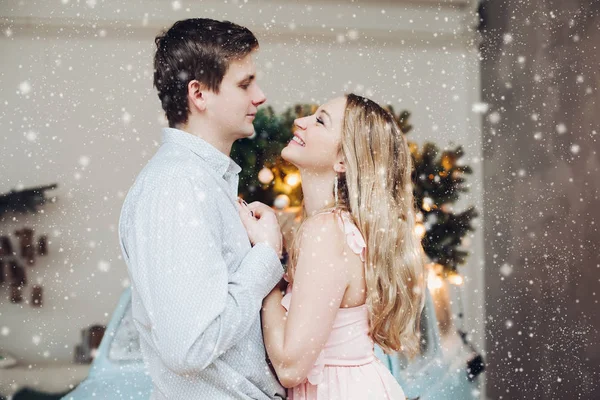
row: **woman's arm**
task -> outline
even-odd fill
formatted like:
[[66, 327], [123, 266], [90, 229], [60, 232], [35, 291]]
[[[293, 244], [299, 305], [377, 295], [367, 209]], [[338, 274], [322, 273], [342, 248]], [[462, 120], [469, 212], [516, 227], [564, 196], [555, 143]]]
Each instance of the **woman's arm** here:
[[294, 278], [291, 304], [288, 316], [281, 302], [283, 295], [277, 287], [263, 301], [262, 319], [264, 340], [269, 357], [283, 386], [288, 387], [296, 386], [304, 380], [317, 359], [329, 336], [338, 310], [349, 282], [348, 275], [344, 235], [337, 225], [335, 214], [324, 214], [307, 221], [303, 231]]

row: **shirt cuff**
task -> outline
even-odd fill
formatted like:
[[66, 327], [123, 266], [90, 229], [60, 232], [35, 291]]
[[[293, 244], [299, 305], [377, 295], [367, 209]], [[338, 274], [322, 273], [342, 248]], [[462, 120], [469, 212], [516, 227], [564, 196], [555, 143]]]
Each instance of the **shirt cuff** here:
[[250, 251], [247, 257], [251, 257], [247, 261], [253, 264], [255, 263], [259, 265], [257, 272], [260, 272], [255, 278], [260, 290], [264, 293], [263, 296], [264, 298], [275, 286], [279, 282], [283, 276], [284, 271], [279, 258], [275, 250], [269, 245], [265, 243], [256, 243]]

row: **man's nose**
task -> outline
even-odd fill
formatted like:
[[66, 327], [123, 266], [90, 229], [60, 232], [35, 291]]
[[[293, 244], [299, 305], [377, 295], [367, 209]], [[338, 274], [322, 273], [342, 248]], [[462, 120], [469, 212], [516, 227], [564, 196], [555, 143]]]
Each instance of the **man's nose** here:
[[266, 97], [262, 90], [259, 88], [257, 88], [257, 91], [252, 102], [255, 107], [257, 107], [262, 104], [266, 102]]

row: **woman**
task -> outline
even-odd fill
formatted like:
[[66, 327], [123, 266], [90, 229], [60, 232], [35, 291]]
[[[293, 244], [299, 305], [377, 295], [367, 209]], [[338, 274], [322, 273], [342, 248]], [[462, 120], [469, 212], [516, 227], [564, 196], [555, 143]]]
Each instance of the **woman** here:
[[[282, 152], [282, 157], [297, 166], [301, 174], [306, 218], [299, 228], [290, 252], [287, 294], [276, 288], [264, 299], [262, 317], [264, 340], [268, 355], [283, 386], [289, 388], [290, 399], [405, 399], [403, 391], [388, 370], [378, 361], [373, 352], [374, 342], [387, 352], [401, 350], [413, 355], [418, 349], [418, 318], [422, 309], [424, 284], [422, 250], [419, 239], [414, 235], [415, 216], [411, 179], [411, 158], [406, 141], [392, 115], [370, 100], [351, 94], [330, 101], [317, 109], [316, 114], [295, 120], [294, 138]], [[241, 207], [240, 213], [260, 211], [259, 203]]]

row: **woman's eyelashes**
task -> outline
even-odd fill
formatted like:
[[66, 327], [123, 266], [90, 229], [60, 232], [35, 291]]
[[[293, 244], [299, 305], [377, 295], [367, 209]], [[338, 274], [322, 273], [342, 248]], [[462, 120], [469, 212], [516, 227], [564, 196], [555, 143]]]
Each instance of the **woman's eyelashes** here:
[[324, 123], [322, 119], [318, 117], [316, 117], [316, 119], [317, 123], [323, 125], [324, 127]]

